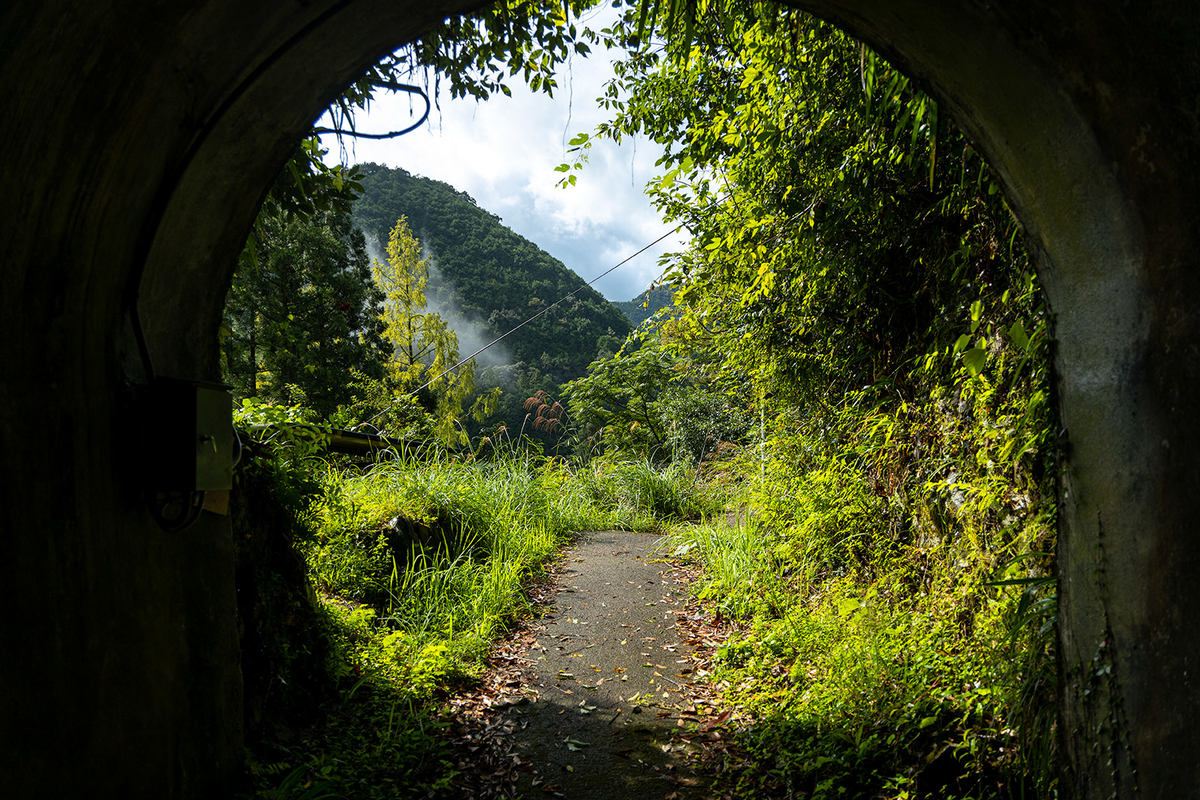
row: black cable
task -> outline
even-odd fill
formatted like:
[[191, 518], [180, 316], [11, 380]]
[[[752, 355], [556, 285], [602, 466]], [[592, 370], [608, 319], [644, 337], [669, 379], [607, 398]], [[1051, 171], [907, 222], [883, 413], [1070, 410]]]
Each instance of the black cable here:
[[431, 101], [426, 92], [418, 86], [390, 81], [369, 81], [372, 86], [419, 95], [425, 102], [426, 107], [424, 112], [417, 122], [401, 130], [381, 134], [361, 133], [352, 129], [348, 130], [336, 128], [315, 127], [311, 132], [315, 134], [334, 134], [338, 136], [348, 136], [352, 138], [371, 139], [378, 140], [394, 138], [408, 133], [418, 128], [425, 123], [431, 111]]

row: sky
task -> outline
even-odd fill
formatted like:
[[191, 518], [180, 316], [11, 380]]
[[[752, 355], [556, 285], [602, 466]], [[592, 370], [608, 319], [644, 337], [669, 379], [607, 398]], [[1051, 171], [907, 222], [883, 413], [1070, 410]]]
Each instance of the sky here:
[[[645, 183], [659, 173], [653, 163], [660, 154], [652, 143], [627, 141], [619, 147], [605, 140], [594, 145], [575, 186], [559, 189], [556, 166], [572, 160], [567, 142], [580, 132], [592, 133], [605, 114], [595, 103], [611, 73], [611, 58], [599, 47], [586, 58], [576, 56], [561, 74], [553, 98], [530, 92], [518, 76], [509, 81], [512, 97], [499, 94], [484, 102], [443, 96], [424, 127], [393, 140], [347, 142], [349, 164], [373, 161], [446, 182], [472, 196], [480, 206], [502, 218], [503, 223], [544, 250], [589, 281], [669, 231], [643, 193]], [[630, 300], [646, 289], [662, 272], [656, 260], [662, 252], [683, 250], [683, 237], [674, 235], [595, 284], [595, 288], [611, 301]], [[413, 123], [424, 107], [419, 97], [410, 103], [408, 95], [383, 93], [374, 100], [368, 115], [356, 118], [357, 129], [366, 133], [399, 130]], [[339, 158], [337, 139], [326, 135], [327, 159]]]

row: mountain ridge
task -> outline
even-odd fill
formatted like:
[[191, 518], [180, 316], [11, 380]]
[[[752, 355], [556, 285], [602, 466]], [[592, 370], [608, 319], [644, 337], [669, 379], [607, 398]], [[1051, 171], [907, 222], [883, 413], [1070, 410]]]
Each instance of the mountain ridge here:
[[[367, 162], [359, 165], [364, 193], [354, 205], [354, 222], [382, 245], [400, 216], [405, 216], [414, 235], [432, 255], [438, 279], [431, 278], [427, 293], [431, 309], [455, 309], [463, 318], [476, 320], [482, 333], [489, 341], [519, 326], [523, 326], [504, 341], [513, 363], [532, 366], [558, 384], [583, 374], [596, 356], [615, 351], [633, 328], [630, 318], [560, 261], [504, 225], [499, 216], [481, 207], [469, 194], [440, 181], [411, 174], [405, 170]], [[572, 293], [576, 293], [550, 313], [529, 321], [538, 310]]]

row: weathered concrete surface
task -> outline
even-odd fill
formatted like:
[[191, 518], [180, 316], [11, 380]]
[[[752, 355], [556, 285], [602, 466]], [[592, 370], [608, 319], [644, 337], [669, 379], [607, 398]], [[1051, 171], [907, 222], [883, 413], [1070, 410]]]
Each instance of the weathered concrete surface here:
[[[230, 784], [240, 756], [240, 692], [228, 527], [216, 517], [174, 537], [157, 530], [138, 498], [129, 424], [130, 386], [145, 379], [130, 330], [135, 295], [158, 372], [179, 378], [215, 378], [218, 313], [235, 257], [262, 195], [301, 133], [337, 91], [372, 60], [463, 3], [404, 0], [182, 0], [172, 3], [53, 0], [11, 0], [0, 7], [0, 82], [5, 100], [4, 150], [0, 153], [0, 315], [4, 328], [4, 381], [0, 391], [0, 499], [5, 509], [0, 580], [20, 607], [3, 616], [1, 771], [15, 796], [214, 796]], [[1078, 797], [1194, 795], [1200, 782], [1200, 696], [1195, 685], [1200, 638], [1187, 613], [1200, 605], [1200, 536], [1195, 535], [1200, 477], [1200, 410], [1196, 396], [1200, 347], [1200, 208], [1200, 31], [1190, 2], [906, 0], [797, 0], [797, 4], [838, 21], [919, 76], [973, 135], [1003, 176], [1012, 205], [1029, 232], [1056, 316], [1058, 392], [1063, 448], [1061, 565], [1064, 740]]]
[[686, 584], [672, 577], [656, 548], [659, 537], [638, 533], [606, 531], [586, 533], [566, 554], [565, 567], [556, 578], [560, 589], [535, 646], [524, 656], [531, 661], [538, 701], [507, 712], [522, 725], [517, 752], [535, 768], [543, 783], [536, 787], [528, 777], [517, 789], [528, 797], [553, 789], [565, 797], [581, 800], [621, 800], [625, 798], [711, 798], [708, 777], [691, 769], [680, 744], [671, 742], [679, 731], [680, 709], [688, 704], [683, 689], [689, 681], [689, 647], [679, 641], [674, 621], [688, 599]]

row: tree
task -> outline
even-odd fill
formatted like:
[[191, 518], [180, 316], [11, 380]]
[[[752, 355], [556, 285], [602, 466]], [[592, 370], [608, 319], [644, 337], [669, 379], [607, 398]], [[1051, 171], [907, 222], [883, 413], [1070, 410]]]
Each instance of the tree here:
[[700, 461], [719, 441], [740, 440], [747, 428], [744, 412], [734, 407], [729, 399], [712, 389], [692, 363], [678, 356], [678, 348], [668, 348], [659, 334], [650, 334], [641, 342], [631, 338], [617, 354], [592, 362], [585, 376], [567, 383], [562, 387], [574, 425], [573, 436], [577, 454], [584, 455], [605, 448], [624, 450], [655, 461], [678, 460]]
[[[865, 386], [910, 402], [919, 392], [906, 371], [929, 353], [958, 343], [973, 301], [1033, 330], [1040, 316], [1037, 296], [1021, 289], [1030, 270], [1016, 226], [986, 165], [931, 99], [874, 54], [833, 27], [792, 9], [761, 7], [751, 16], [700, 15], [685, 3], [686, 16], [665, 24], [688, 25], [687, 37], [674, 30], [665, 47], [638, 46], [648, 30], [631, 10], [613, 35], [633, 47], [604, 98], [615, 115], [598, 133], [615, 139], [641, 132], [663, 146], [664, 174], [649, 190], [668, 219], [683, 221], [694, 236], [691, 251], [674, 261], [668, 278], [678, 285], [684, 318], [679, 326], [721, 354], [731, 382], [752, 382], [782, 404], [811, 401]], [[946, 366], [978, 365], [984, 354], [979, 335], [968, 335]]]
[[347, 214], [315, 212], [309, 219], [280, 213], [260, 215], [256, 238], [240, 259], [226, 303], [223, 345], [225, 375], [241, 397], [256, 396], [282, 403], [303, 403], [325, 418], [353, 399], [352, 379], [355, 374], [381, 379], [391, 348], [384, 338], [380, 317], [383, 296], [373, 282], [362, 232], [351, 229]]
[[499, 218], [478, 206], [470, 196], [446, 184], [410, 174], [401, 169], [367, 163], [361, 166], [364, 193], [355, 206], [355, 218], [366, 234], [386, 243], [395, 220], [405, 216], [412, 231], [419, 231], [422, 248], [436, 258], [437, 267], [425, 289], [430, 307], [453, 310], [473, 324], [484, 343], [504, 334], [554, 302], [571, 294], [569, 299], [504, 339], [500, 346], [488, 351], [487, 363], [524, 363], [538, 368], [559, 383], [582, 375], [604, 342], [614, 352], [632, 328], [627, 318], [564, 264], [503, 225]]
[[[445, 443], [465, 443], [465, 434], [458, 424], [463, 415], [463, 404], [475, 393], [475, 366], [473, 361], [458, 366], [458, 343], [456, 334], [438, 313], [425, 311], [426, 301], [425, 291], [429, 277], [429, 261], [421, 258], [421, 246], [409, 230], [406, 218], [402, 216], [391, 230], [385, 263], [373, 262], [371, 271], [385, 298], [382, 315], [386, 335], [393, 347], [393, 357], [389, 364], [389, 378], [399, 394], [416, 395], [432, 419], [437, 437]], [[489, 392], [475, 399], [470, 412], [481, 421], [494, 407], [497, 392]]]

